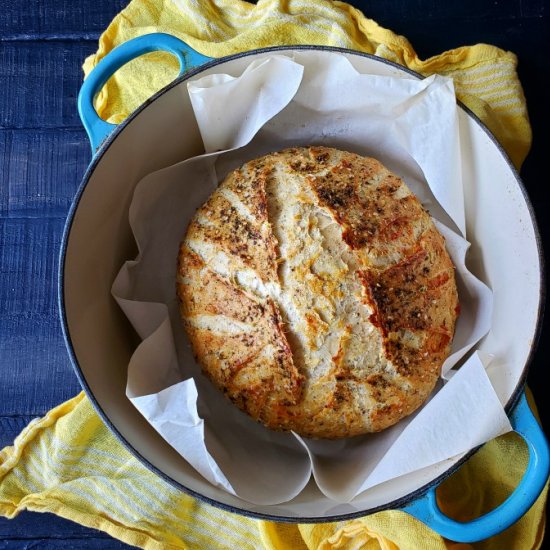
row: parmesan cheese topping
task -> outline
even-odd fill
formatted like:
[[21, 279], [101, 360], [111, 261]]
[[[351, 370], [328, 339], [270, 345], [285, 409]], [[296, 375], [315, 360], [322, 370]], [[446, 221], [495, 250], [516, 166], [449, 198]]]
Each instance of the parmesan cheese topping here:
[[355, 376], [362, 377], [380, 361], [387, 362], [381, 356], [381, 336], [369, 320], [372, 310], [363, 299], [363, 288], [357, 276], [358, 264], [342, 237], [342, 228], [327, 209], [320, 207], [316, 196], [303, 177], [288, 171], [284, 165], [276, 165], [274, 175], [267, 180], [266, 188], [269, 220], [279, 246], [279, 279], [282, 290], [272, 297], [279, 307], [287, 324], [286, 328], [293, 350], [296, 367], [309, 378], [316, 380], [333, 376], [347, 378], [352, 370]]
[[194, 216], [180, 249], [177, 284], [181, 313], [195, 353], [207, 375], [236, 405], [272, 429], [293, 430], [308, 437], [345, 437], [384, 429], [416, 409], [428, 397], [438, 377], [441, 364], [449, 352], [459, 306], [452, 264], [442, 240], [426, 211], [402, 181], [374, 159], [324, 147], [289, 149], [254, 160], [231, 172]]

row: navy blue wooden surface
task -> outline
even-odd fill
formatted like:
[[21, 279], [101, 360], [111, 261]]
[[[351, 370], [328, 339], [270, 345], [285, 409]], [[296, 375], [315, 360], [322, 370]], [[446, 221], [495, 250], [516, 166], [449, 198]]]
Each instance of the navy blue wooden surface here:
[[[76, 112], [76, 98], [82, 77], [81, 65], [85, 57], [96, 50], [98, 36], [127, 0], [44, 0], [37, 2], [18, 0], [0, 0], [0, 448], [10, 444], [29, 421], [76, 394], [80, 388], [71, 370], [60, 331], [56, 302], [57, 254], [65, 217], [76, 188], [90, 158], [89, 146]], [[549, 17], [547, 0], [464, 0], [460, 2], [429, 0], [356, 0], [350, 2], [382, 25], [408, 37], [422, 58], [462, 45], [487, 42], [515, 52], [519, 58], [519, 73], [523, 83], [533, 126], [534, 140], [533, 148], [522, 170], [522, 176], [541, 223], [543, 242], [550, 243], [548, 213], [546, 150], [548, 122], [547, 92], [541, 78], [549, 73]], [[10, 521], [0, 518], [0, 549], [29, 548], [67, 548], [114, 549], [128, 547], [104, 534], [51, 515], [25, 512]], [[529, 377], [546, 427], [550, 426], [544, 374], [550, 354], [548, 329], [544, 329]]]

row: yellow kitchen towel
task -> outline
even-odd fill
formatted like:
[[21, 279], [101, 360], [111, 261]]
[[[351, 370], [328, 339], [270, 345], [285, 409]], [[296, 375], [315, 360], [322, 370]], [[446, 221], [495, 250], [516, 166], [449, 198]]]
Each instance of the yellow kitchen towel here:
[[[409, 515], [396, 511], [386, 511], [348, 522], [307, 525], [289, 525], [250, 519], [214, 508], [182, 493], [149, 471], [118, 442], [97, 416], [87, 398], [81, 394], [34, 421], [18, 437], [13, 446], [0, 451], [0, 514], [11, 518], [23, 510], [55, 513], [87, 526], [98, 528], [130, 544], [150, 549], [247, 550], [340, 550], [478, 548], [487, 550], [540, 548], [544, 531], [544, 510], [547, 489], [519, 522], [500, 535], [473, 545], [456, 544], [445, 540]], [[351, 6], [341, 2], [294, 0], [259, 1], [257, 5], [231, 0], [134, 0], [116, 17], [100, 39], [99, 51], [85, 61], [86, 74], [113, 47], [135, 36], [152, 32], [166, 32], [177, 36], [205, 55], [217, 57], [258, 47], [279, 44], [323, 44], [357, 49], [393, 60], [426, 75], [435, 72], [453, 77], [458, 96], [490, 127], [518, 167], [529, 150], [531, 136], [525, 102], [516, 73], [516, 57], [487, 44], [461, 48], [421, 61], [407, 40], [378, 25]], [[441, 508], [459, 520], [468, 520], [496, 506], [517, 484], [527, 462], [527, 449], [513, 433], [488, 443], [438, 490]], [[177, 74], [177, 63], [167, 54], [150, 54], [127, 65], [112, 78], [97, 99], [97, 109], [103, 117], [116, 123]]]
[[[89, 400], [82, 394], [50, 411], [44, 418], [32, 421], [17, 438], [13, 446], [0, 451], [0, 514], [10, 518], [25, 510], [54, 513], [84, 525], [102, 530], [123, 541], [147, 549], [230, 550], [397, 550], [438, 550], [466, 548], [489, 550], [527, 550], [540, 548], [544, 531], [544, 510], [546, 491], [520, 521], [500, 535], [473, 545], [458, 545], [447, 541], [413, 518], [400, 511], [385, 511], [348, 522], [305, 525], [283, 524], [251, 519], [220, 510], [184, 494], [166, 483], [145, 467], [118, 442], [95, 413]], [[514, 433], [489, 442], [439, 489], [440, 505], [445, 512], [460, 520], [472, 519], [498, 505], [516, 485], [526, 465], [528, 453]]]
[[[202, 54], [215, 58], [257, 48], [279, 45], [310, 44], [344, 47], [376, 55], [401, 64], [424, 75], [436, 73], [452, 77], [458, 98], [478, 116], [496, 136], [517, 167], [521, 165], [530, 147], [531, 133], [523, 92], [516, 72], [517, 58], [513, 53], [485, 44], [457, 48], [425, 60], [419, 59], [413, 47], [406, 38], [380, 26], [349, 4], [324, 0], [261, 0], [255, 5], [248, 2], [229, 0], [134, 0], [114, 20], [101, 37], [97, 53], [86, 60], [83, 68], [87, 74], [103, 56], [116, 46], [139, 35], [154, 32], [173, 34]], [[136, 60], [119, 70], [98, 95], [95, 106], [102, 118], [117, 124], [148, 97], [172, 80], [178, 74], [178, 64], [174, 57], [164, 53], [153, 53]]]

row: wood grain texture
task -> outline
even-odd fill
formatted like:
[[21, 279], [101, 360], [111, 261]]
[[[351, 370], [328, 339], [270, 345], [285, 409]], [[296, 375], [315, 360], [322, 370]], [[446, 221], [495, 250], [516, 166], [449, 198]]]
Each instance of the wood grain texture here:
[[105, 29], [115, 15], [128, 4], [128, 0], [101, 0], [78, 2], [70, 0], [41, 0], [37, 2], [26, 2], [22, 0], [0, 0], [0, 40], [46, 40], [55, 37], [63, 37], [75, 39], [83, 38], [96, 40], [101, 32]]
[[65, 219], [73, 198], [90, 158], [90, 150], [84, 129], [80, 128], [72, 130], [52, 128], [46, 129], [0, 130], [0, 190], [0, 216], [11, 218], [35, 218], [39, 219], [54, 218]]
[[95, 42], [67, 42], [59, 41], [37, 42], [8, 42], [0, 43], [0, 128], [60, 128], [67, 127], [80, 128], [81, 124], [76, 108], [76, 99], [83, 77], [81, 66], [85, 58], [96, 50]]
[[1, 315], [10, 318], [24, 317], [29, 320], [53, 317], [57, 314], [56, 296], [50, 290], [56, 283], [56, 269], [57, 259], [53, 253], [59, 248], [63, 224], [63, 220], [13, 219], [0, 220], [0, 263], [3, 283], [0, 289], [0, 300], [2, 304]]
[[[0, 550], [54, 550], [62, 548], [77, 548], [80, 550], [114, 550], [130, 548], [136, 548], [110, 538], [88, 537], [74, 536], [76, 537], [44, 538], [46, 537], [21, 538], [7, 539], [0, 542]], [[31, 516], [35, 518], [35, 513]]]
[[0, 220], [0, 323], [2, 327], [0, 335], [0, 415], [13, 414], [36, 415], [43, 414], [54, 405], [75, 395], [80, 389], [70, 366], [60, 328], [56, 297], [57, 277], [57, 257], [64, 223], [64, 219], [16, 218]]
[[[25, 512], [21, 512], [17, 522], [11, 522], [4, 518], [0, 518], [0, 541], [17, 539], [20, 540], [29, 539], [29, 529], [32, 529], [32, 536], [43, 539], [52, 539], [64, 537], [70, 538], [77, 537], [89, 539], [107, 539], [112, 541], [113, 539], [104, 533], [94, 529], [90, 529], [74, 522], [65, 520], [53, 514], [45, 513], [38, 515], [34, 513]], [[48, 521], [33, 526], [33, 522], [37, 517]]]
[[[0, 449], [13, 444], [14, 441], [17, 436], [28, 424], [32, 419], [38, 417], [35, 415], [31, 415], [13, 414], [11, 415], [0, 415]], [[0, 531], [0, 540], [1, 538], [1, 529]]]

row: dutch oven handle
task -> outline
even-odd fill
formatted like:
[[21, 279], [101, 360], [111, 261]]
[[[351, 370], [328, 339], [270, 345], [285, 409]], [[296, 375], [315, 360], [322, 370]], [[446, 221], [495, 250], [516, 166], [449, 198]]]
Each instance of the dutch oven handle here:
[[115, 124], [109, 123], [101, 119], [94, 108], [94, 99], [111, 76], [120, 68], [131, 60], [144, 54], [156, 51], [165, 51], [173, 54], [178, 58], [180, 66], [179, 76], [194, 67], [210, 61], [211, 58], [198, 53], [182, 41], [175, 37], [164, 33], [151, 33], [128, 41], [118, 46], [106, 55], [97, 65], [84, 81], [78, 96], [78, 111], [83, 124], [89, 137], [93, 154], [97, 150], [106, 137], [116, 128]]
[[432, 488], [423, 496], [401, 509], [421, 521], [444, 537], [457, 542], [470, 543], [486, 539], [500, 533], [518, 521], [531, 507], [540, 494], [548, 478], [549, 472], [549, 448], [543, 432], [528, 404], [523, 392], [510, 417], [513, 428], [526, 442], [529, 452], [529, 460], [527, 468], [519, 484], [511, 495], [500, 505], [490, 512], [478, 518], [468, 522], [458, 522], [448, 517], [441, 512], [436, 499], [436, 487]]

